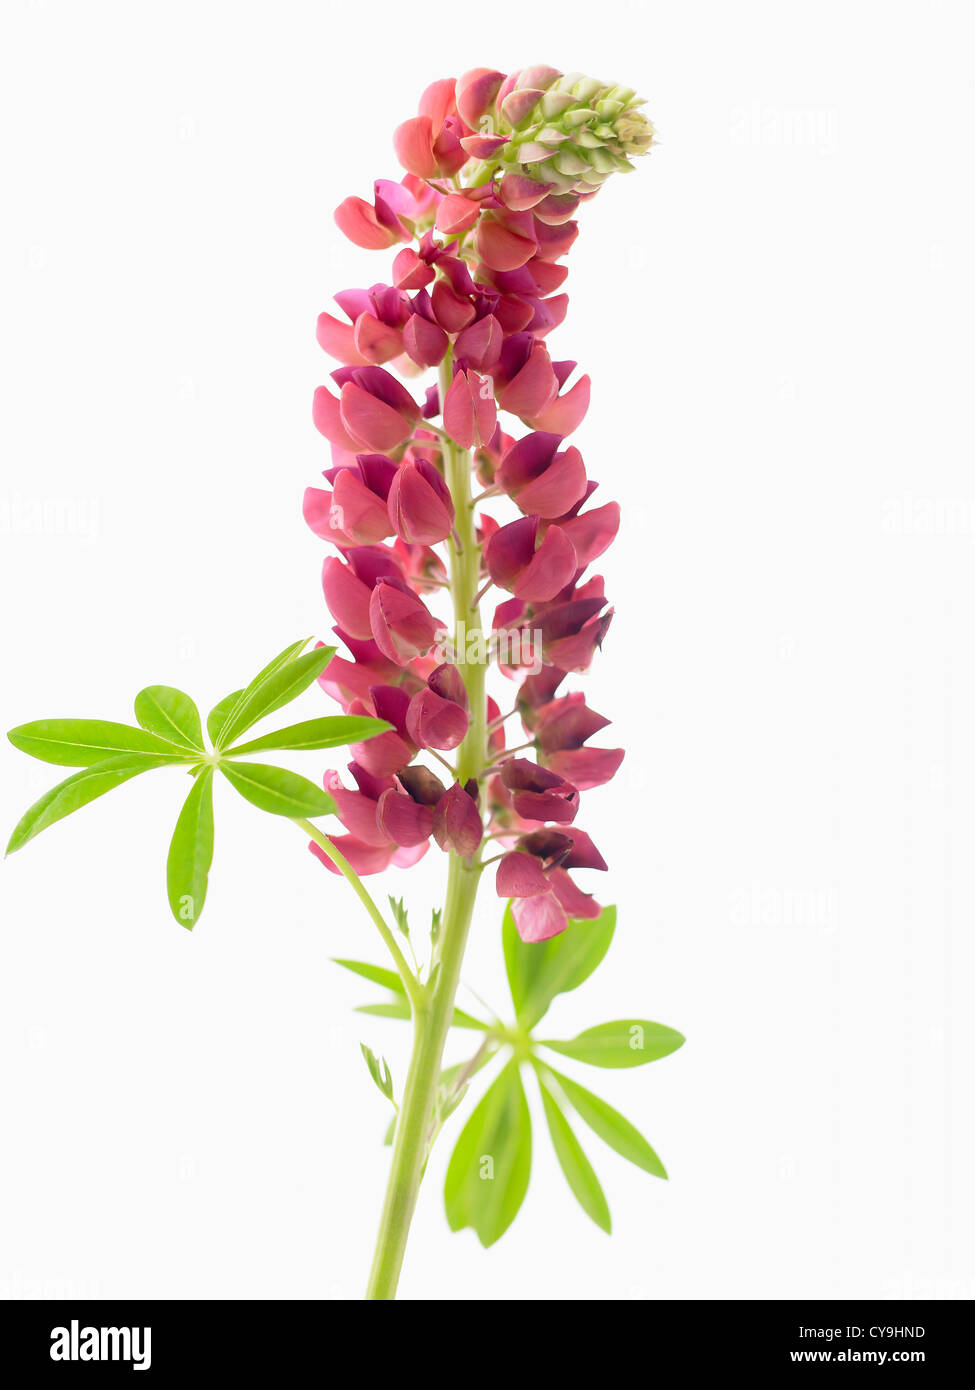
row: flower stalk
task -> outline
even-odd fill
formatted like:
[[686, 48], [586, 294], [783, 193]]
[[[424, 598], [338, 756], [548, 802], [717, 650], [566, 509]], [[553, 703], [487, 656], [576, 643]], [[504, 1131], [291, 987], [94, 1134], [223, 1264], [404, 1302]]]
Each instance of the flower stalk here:
[[[394, 1299], [421, 1182], [440, 1081], [444, 1050], [450, 1026], [479, 883], [481, 845], [467, 859], [450, 850], [446, 894], [440, 935], [435, 947], [429, 996], [413, 1007], [413, 1046], [394, 1139], [392, 1160], [366, 1296], [369, 1301]], [[475, 624], [480, 620], [474, 598], [478, 581], [480, 554], [470, 502], [470, 456], [450, 439], [445, 443], [447, 479], [458, 523], [460, 545], [448, 540], [453, 613], [457, 623], [473, 611]], [[462, 785], [479, 775], [486, 751], [486, 666], [459, 657], [457, 664], [465, 685], [470, 706], [469, 730], [458, 751], [456, 779]], [[440, 375], [440, 389], [445, 393], [450, 371], [449, 354]]]

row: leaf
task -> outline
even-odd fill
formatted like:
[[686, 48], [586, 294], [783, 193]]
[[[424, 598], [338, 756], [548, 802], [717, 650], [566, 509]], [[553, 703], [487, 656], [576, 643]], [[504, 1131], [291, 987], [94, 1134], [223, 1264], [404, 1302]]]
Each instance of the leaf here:
[[156, 685], [145, 688], [135, 697], [134, 710], [137, 719], [142, 728], [172, 742], [200, 752], [204, 751], [201, 723], [199, 712], [191, 697], [178, 689], [163, 685]]
[[593, 1221], [607, 1233], [611, 1233], [611, 1217], [604, 1193], [591, 1165], [561, 1109], [539, 1075], [538, 1082], [550, 1135], [558, 1160], [570, 1188], [580, 1205]]
[[364, 962], [343, 958], [332, 958], [334, 963], [355, 974], [405, 997], [405, 988], [401, 978], [396, 971]]
[[[413, 1015], [408, 1003], [396, 1001], [357, 1006], [355, 1011], [375, 1016], [399, 1020], [409, 1020]], [[451, 1020], [451, 1026], [463, 1029], [486, 1031], [490, 1026], [459, 1009], [455, 1008]]]
[[588, 1029], [573, 1039], [565, 1041], [543, 1040], [540, 1045], [581, 1062], [608, 1068], [625, 1068], [639, 1066], [659, 1059], [677, 1050], [686, 1041], [682, 1034], [666, 1026], [640, 1019], [625, 1019], [610, 1022]]
[[408, 1020], [413, 1016], [409, 1004], [405, 1002], [396, 1001], [394, 1002], [370, 1004], [356, 1007], [355, 1011], [368, 1015], [397, 1020]]
[[[262, 718], [272, 713], [295, 698], [317, 679], [334, 655], [335, 649], [323, 646], [302, 654], [287, 656], [296, 649], [290, 648], [266, 668], [242, 693], [235, 707], [231, 709], [220, 732], [219, 744], [222, 749]], [[304, 646], [302, 641], [297, 650]]]
[[140, 754], [159, 759], [169, 758], [175, 762], [187, 760], [187, 751], [145, 729], [109, 721], [78, 719], [51, 719], [31, 722], [12, 729], [8, 734], [9, 742], [22, 751], [41, 760], [64, 766], [86, 767], [125, 755]]
[[219, 744], [220, 734], [230, 712], [237, 704], [244, 690], [238, 690], [224, 697], [210, 712], [207, 717], [207, 730], [210, 738], [215, 747]]
[[213, 853], [214, 833], [212, 787], [213, 768], [208, 766], [204, 768], [194, 782], [177, 820], [167, 859], [167, 890], [170, 907], [177, 922], [190, 929], [196, 924], [204, 904]]
[[360, 1043], [360, 1047], [371, 1076], [376, 1085], [385, 1097], [392, 1102], [394, 1098], [393, 1084], [388, 1065], [385, 1058], [377, 1057], [367, 1045]]
[[394, 1141], [396, 1126], [398, 1117], [398, 1113], [394, 1113], [390, 1121], [384, 1136], [383, 1143], [384, 1147], [391, 1147]]
[[265, 750], [288, 750], [297, 751], [322, 749], [358, 743], [390, 730], [393, 726], [386, 722], [367, 716], [328, 716], [302, 722], [260, 737], [252, 741], [225, 750], [225, 755], [235, 757], [241, 754]]
[[582, 1119], [597, 1136], [624, 1158], [652, 1175], [665, 1179], [667, 1175], [665, 1168], [655, 1151], [639, 1131], [621, 1114], [605, 1101], [560, 1072], [546, 1066], [546, 1072], [555, 1078], [566, 1098]]
[[392, 895], [388, 895], [388, 901], [395, 924], [403, 936], [408, 939], [410, 935], [407, 910], [403, 899], [394, 899]]
[[287, 770], [263, 764], [221, 762], [220, 770], [235, 789], [247, 800], [264, 811], [294, 819], [334, 814], [336, 808], [332, 798], [320, 787], [300, 775]]
[[169, 760], [164, 758], [152, 758], [142, 755], [126, 755], [103, 761], [74, 774], [51, 789], [29, 808], [13, 831], [6, 850], [7, 855], [19, 849], [44, 829], [142, 772], [166, 765]]
[[[406, 996], [405, 986], [396, 971], [368, 963], [342, 958], [333, 958], [333, 962], [355, 974], [372, 982], [385, 987], [405, 1000]], [[355, 1011], [395, 1019], [411, 1019], [412, 1013], [408, 1003], [391, 1002], [359, 1006]], [[452, 1018], [452, 1026], [467, 1029], [487, 1030], [489, 1025], [455, 1007]]]
[[508, 1229], [520, 1208], [528, 1188], [531, 1163], [531, 1120], [516, 1062], [509, 1062], [485, 1093], [468, 1120], [457, 1141], [447, 1170], [444, 1193], [447, 1218], [452, 1231], [471, 1226], [484, 1247], [492, 1245]]
[[509, 903], [505, 912], [502, 935], [507, 976], [518, 1020], [526, 1030], [533, 1028], [544, 1015], [555, 997], [578, 987], [593, 973], [608, 951], [616, 925], [616, 908], [606, 907], [597, 920], [572, 920], [566, 931], [546, 941], [533, 943], [522, 942], [517, 932]]

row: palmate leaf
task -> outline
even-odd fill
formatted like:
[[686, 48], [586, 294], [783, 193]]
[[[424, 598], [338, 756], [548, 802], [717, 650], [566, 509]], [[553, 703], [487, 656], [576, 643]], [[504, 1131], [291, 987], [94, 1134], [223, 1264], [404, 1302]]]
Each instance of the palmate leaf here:
[[225, 697], [208, 715], [207, 726], [217, 754], [207, 754], [198, 707], [186, 692], [162, 684], [145, 687], [134, 699], [137, 726], [98, 720], [58, 719], [37, 721], [17, 727], [8, 734], [12, 745], [47, 762], [84, 769], [45, 793], [22, 817], [10, 838], [7, 853], [19, 849], [42, 830], [139, 773], [162, 766], [187, 764], [195, 780], [177, 820], [167, 859], [167, 891], [171, 910], [180, 923], [192, 928], [204, 905], [213, 847], [212, 771], [217, 764], [237, 791], [261, 810], [294, 819], [335, 813], [335, 802], [320, 786], [289, 770], [238, 759], [238, 755], [271, 748], [289, 751], [315, 750], [356, 743], [390, 729], [389, 723], [363, 716], [340, 716], [306, 720], [233, 747], [229, 755], [220, 751], [259, 720], [283, 706], [313, 683], [334, 654], [334, 648], [320, 647], [306, 653], [307, 640], [289, 645], [259, 672], [248, 686]]
[[668, 1055], [678, 1049], [685, 1041], [684, 1036], [671, 1028], [643, 1019], [623, 1019], [606, 1023], [589, 1029], [570, 1040], [540, 1040], [540, 1045], [578, 1061], [606, 1068], [628, 1068], [643, 1065]]
[[230, 783], [244, 798], [263, 811], [293, 819], [320, 816], [335, 813], [335, 802], [323, 789], [302, 776], [288, 770], [267, 765], [247, 762], [221, 762], [220, 770]]
[[545, 1066], [545, 1074], [556, 1081], [560, 1090], [579, 1116], [601, 1140], [621, 1156], [650, 1174], [666, 1180], [667, 1176], [665, 1167], [657, 1154], [640, 1132], [621, 1114], [605, 1101], [562, 1073]]
[[213, 767], [204, 767], [196, 778], [179, 815], [171, 842], [167, 863], [167, 890], [170, 907], [177, 922], [191, 930], [203, 909], [212, 857], [214, 837], [212, 783]]
[[393, 725], [369, 716], [346, 716], [338, 715], [308, 720], [267, 734], [249, 742], [226, 749], [224, 756], [231, 757], [264, 750], [291, 751], [317, 750], [358, 743], [391, 729]]
[[549, 1132], [560, 1165], [570, 1188], [580, 1205], [595, 1223], [608, 1234], [611, 1230], [611, 1217], [604, 1193], [589, 1160], [557, 1102], [539, 1074], [538, 1082]]
[[15, 827], [6, 850], [7, 855], [16, 851], [46, 828], [140, 773], [168, 764], [170, 759], [133, 754], [129, 754], [104, 760], [74, 774], [48, 791], [31, 806]]
[[68, 718], [33, 721], [10, 730], [7, 738], [18, 749], [40, 760], [63, 766], [86, 767], [125, 755], [138, 754], [175, 762], [186, 761], [189, 756], [188, 750], [146, 729], [109, 721]]
[[444, 1192], [446, 1215], [452, 1231], [471, 1226], [483, 1246], [488, 1247], [501, 1237], [514, 1220], [527, 1192], [531, 1165], [531, 1117], [517, 1065], [513, 1060], [505, 1066], [474, 1109], [458, 1139], [447, 1169]]
[[505, 912], [502, 934], [506, 970], [518, 1021], [526, 1029], [532, 1029], [544, 1015], [556, 995], [576, 989], [593, 973], [608, 951], [616, 925], [616, 907], [606, 907], [596, 921], [582, 920], [572, 921], [566, 931], [546, 941], [525, 943], [519, 938], [509, 903]]
[[335, 647], [321, 647], [302, 653], [305, 641], [288, 647], [256, 677], [243, 691], [234, 706], [230, 708], [220, 730], [216, 745], [220, 749], [225, 748], [262, 718], [288, 703], [315, 681], [328, 664], [335, 652]]
[[190, 696], [175, 688], [163, 685], [157, 685], [144, 688], [135, 698], [134, 711], [139, 724], [147, 731], [197, 752], [203, 752], [204, 748], [199, 711]]

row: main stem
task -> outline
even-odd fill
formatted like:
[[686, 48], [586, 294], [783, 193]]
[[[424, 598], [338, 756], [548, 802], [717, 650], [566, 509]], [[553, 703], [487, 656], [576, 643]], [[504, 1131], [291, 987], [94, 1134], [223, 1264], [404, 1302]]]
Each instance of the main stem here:
[[[433, 1130], [435, 1105], [445, 1043], [451, 1022], [480, 874], [480, 849], [469, 860], [450, 853], [446, 898], [429, 986], [413, 1013], [413, 1049], [398, 1116], [390, 1173], [366, 1298], [374, 1301], [394, 1298]], [[467, 642], [467, 633], [479, 634], [480, 616], [476, 599], [479, 581], [479, 555], [471, 496], [470, 458], [467, 452], [448, 440], [444, 442], [445, 472], [455, 508], [456, 539], [448, 542], [455, 633], [456, 665], [465, 682], [471, 706], [468, 734], [458, 750], [457, 779], [461, 784], [480, 777], [486, 761], [486, 664], [481, 641]], [[440, 370], [441, 405], [453, 375], [449, 352]]]

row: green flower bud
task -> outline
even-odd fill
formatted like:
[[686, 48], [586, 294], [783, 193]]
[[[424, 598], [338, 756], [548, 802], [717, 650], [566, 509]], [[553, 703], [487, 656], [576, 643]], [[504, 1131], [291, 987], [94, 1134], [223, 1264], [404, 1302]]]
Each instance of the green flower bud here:
[[[533, 106], [526, 111], [513, 92], [504, 102], [510, 117], [518, 123], [512, 127], [502, 116], [501, 129], [510, 128], [509, 142], [497, 155], [503, 172], [520, 174], [552, 185], [557, 193], [590, 193], [613, 172], [631, 170], [630, 158], [648, 153], [654, 142], [654, 127], [640, 108], [644, 105], [632, 88], [602, 83], [579, 72], [555, 76]], [[538, 84], [538, 70], [531, 70], [524, 83], [525, 92]]]

